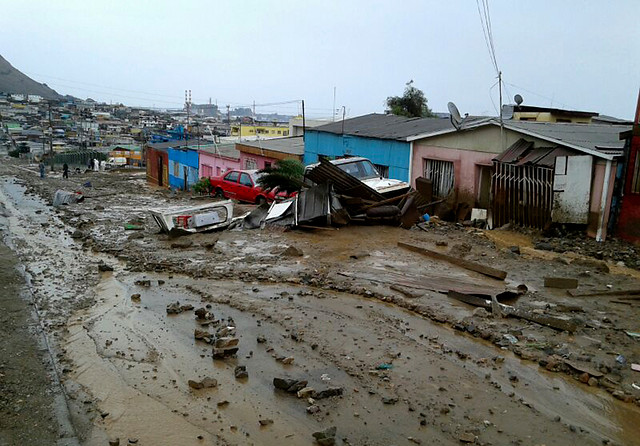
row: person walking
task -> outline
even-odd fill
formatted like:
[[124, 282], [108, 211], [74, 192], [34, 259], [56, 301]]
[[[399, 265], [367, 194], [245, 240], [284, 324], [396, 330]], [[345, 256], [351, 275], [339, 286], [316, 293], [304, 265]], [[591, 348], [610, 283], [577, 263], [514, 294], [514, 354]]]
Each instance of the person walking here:
[[63, 179], [68, 179], [69, 177], [69, 167], [67, 163], [64, 163], [63, 166]]
[[39, 166], [40, 178], [45, 178], [45, 165], [43, 161], [40, 161]]

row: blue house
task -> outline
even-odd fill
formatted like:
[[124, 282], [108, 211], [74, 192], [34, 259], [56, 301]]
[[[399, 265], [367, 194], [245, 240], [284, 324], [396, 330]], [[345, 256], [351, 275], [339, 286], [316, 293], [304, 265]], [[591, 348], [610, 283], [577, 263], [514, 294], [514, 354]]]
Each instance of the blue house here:
[[190, 190], [188, 189], [199, 180], [198, 170], [199, 166], [199, 158], [198, 151], [194, 148], [180, 147], [178, 148], [168, 148], [168, 155], [169, 185], [172, 189]]
[[449, 119], [434, 118], [410, 118], [387, 114], [378, 114], [374, 113], [328, 124], [322, 126], [306, 129], [304, 140], [305, 145], [304, 164], [310, 164], [318, 162], [320, 157], [326, 157], [330, 159], [358, 156], [370, 159], [376, 166], [381, 175], [403, 181], [410, 181], [412, 142], [409, 140], [418, 135], [436, 133], [441, 130], [450, 129], [451, 125]]

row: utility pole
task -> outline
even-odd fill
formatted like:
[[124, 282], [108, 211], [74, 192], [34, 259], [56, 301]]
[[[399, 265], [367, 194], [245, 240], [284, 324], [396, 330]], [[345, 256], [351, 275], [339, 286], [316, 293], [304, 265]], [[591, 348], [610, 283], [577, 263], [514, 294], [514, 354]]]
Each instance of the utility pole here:
[[504, 152], [506, 149], [506, 142], [504, 138], [504, 127], [502, 113], [502, 75], [501, 71], [498, 72], [499, 94], [499, 114], [501, 133], [501, 139], [502, 151]]
[[335, 122], [336, 114], [336, 88], [334, 85], [333, 94], [333, 102], [332, 117], [332, 121]]
[[191, 90], [185, 90], [185, 106], [187, 113], [187, 123], [185, 135], [185, 141], [188, 141], [188, 135], [190, 122], [190, 118], [191, 96]]
[[302, 109], [303, 129], [303, 138], [305, 135], [306, 120], [305, 115], [305, 105], [304, 100], [301, 101]]
[[53, 130], [52, 125], [51, 101], [49, 99], [48, 103], [48, 107], [49, 129], [49, 144], [50, 148], [51, 164], [51, 170], [53, 173], [54, 169], [54, 157], [52, 141]]

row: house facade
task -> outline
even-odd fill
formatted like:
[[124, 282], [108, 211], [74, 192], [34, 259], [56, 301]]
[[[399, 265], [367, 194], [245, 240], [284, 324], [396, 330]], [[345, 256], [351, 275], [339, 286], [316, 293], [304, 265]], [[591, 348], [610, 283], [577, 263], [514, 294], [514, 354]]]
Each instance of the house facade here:
[[178, 148], [172, 148], [168, 149], [169, 186], [173, 189], [176, 189], [188, 191], [199, 179], [199, 158], [197, 150], [187, 147], [180, 147]]
[[622, 175], [624, 179], [623, 187], [623, 191], [617, 227], [617, 235], [624, 239], [632, 242], [636, 244], [640, 244], [640, 92], [639, 94], [636, 112], [632, 130], [622, 135], [627, 142], [627, 146], [628, 150], [625, 165]]
[[[496, 226], [509, 222], [542, 228], [552, 223], [560, 223], [586, 225], [588, 235], [602, 240], [606, 237], [618, 164], [624, 152], [618, 136], [621, 131], [629, 127], [615, 125], [527, 122], [505, 121], [502, 127], [497, 119], [473, 123], [461, 129], [412, 137], [412, 178], [424, 177], [433, 181], [434, 196], [447, 199], [449, 205], [458, 209], [462, 203], [468, 208], [479, 207], [489, 210]], [[544, 189], [533, 189], [543, 184]], [[548, 197], [540, 203], [541, 197]]]
[[198, 150], [199, 154], [199, 178], [210, 178], [223, 175], [227, 170], [240, 169], [240, 153], [235, 147], [235, 143], [228, 143], [224, 144], [212, 144], [203, 146]]
[[280, 160], [287, 159], [294, 159], [302, 161], [305, 153], [305, 143], [302, 136], [296, 137], [278, 138], [265, 140], [245, 141], [236, 144], [236, 148], [240, 155], [240, 163], [241, 169], [254, 170], [259, 170], [270, 167]]
[[168, 153], [167, 148], [155, 147], [152, 145], [148, 145], [145, 149], [146, 175], [147, 180], [149, 183], [163, 187], [169, 187], [168, 166]]

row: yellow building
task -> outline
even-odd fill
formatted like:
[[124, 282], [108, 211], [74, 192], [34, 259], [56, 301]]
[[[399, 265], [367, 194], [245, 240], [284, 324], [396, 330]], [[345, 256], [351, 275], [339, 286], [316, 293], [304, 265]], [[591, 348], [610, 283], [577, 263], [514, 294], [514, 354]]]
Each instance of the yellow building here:
[[248, 124], [237, 124], [231, 126], [231, 136], [238, 136], [242, 137], [255, 136], [259, 136], [267, 138], [289, 136], [289, 127], [270, 125]]
[[571, 123], [588, 124], [592, 122], [592, 118], [597, 117], [599, 113], [582, 111], [530, 106], [519, 105], [513, 107], [513, 120], [520, 121], [551, 122], [549, 123]]

